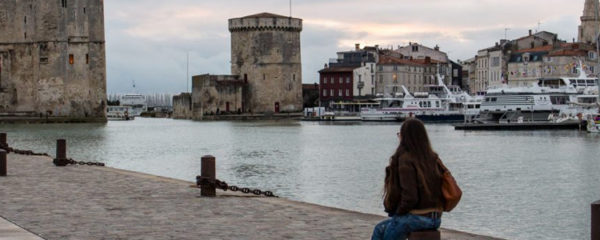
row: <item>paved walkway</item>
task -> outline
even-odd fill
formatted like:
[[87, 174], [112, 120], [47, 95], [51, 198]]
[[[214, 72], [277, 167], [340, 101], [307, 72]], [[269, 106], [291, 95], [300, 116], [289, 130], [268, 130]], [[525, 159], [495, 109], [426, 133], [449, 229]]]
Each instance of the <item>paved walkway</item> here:
[[[243, 197], [222, 192], [215, 198], [199, 198], [199, 190], [188, 187], [193, 183], [109, 168], [82, 166], [54, 167], [50, 159], [46, 157], [34, 157], [9, 154], [8, 159], [8, 177], [0, 177], [0, 216], [46, 239], [368, 239], [375, 224], [381, 221], [383, 217], [276, 198]], [[443, 239], [493, 239], [443, 229]], [[0, 237], [14, 231], [0, 226]], [[31, 239], [26, 236], [17, 239]]]

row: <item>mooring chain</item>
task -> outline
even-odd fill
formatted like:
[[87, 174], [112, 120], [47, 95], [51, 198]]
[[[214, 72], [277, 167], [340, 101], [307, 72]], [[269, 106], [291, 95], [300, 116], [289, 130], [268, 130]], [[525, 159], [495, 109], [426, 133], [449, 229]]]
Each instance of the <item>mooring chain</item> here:
[[[17, 149], [10, 147], [6, 144], [0, 144], [0, 149], [4, 150], [8, 153], [14, 153], [19, 155], [40, 156], [45, 156], [50, 157], [50, 155], [46, 153], [36, 153], [30, 150], [23, 150]], [[63, 165], [71, 164], [72, 165], [78, 165], [99, 166], [105, 166], [105, 164], [104, 163], [96, 162], [90, 162], [76, 161], [71, 158], [67, 159], [62, 159], [64, 160], [55, 159], [55, 164], [58, 163], [63, 163]]]
[[215, 179], [198, 176], [197, 179], [197, 185], [198, 187], [203, 186], [215, 187], [216, 188], [225, 191], [241, 192], [247, 194], [253, 194], [258, 196], [263, 195], [267, 197], [279, 197], [275, 195], [270, 191], [262, 191], [258, 189], [242, 188], [239, 187], [234, 185], [228, 185], [226, 182]]
[[53, 163], [57, 166], [77, 165], [99, 166], [105, 166], [105, 164], [104, 163], [96, 162], [90, 162], [76, 161], [71, 158], [65, 159], [61, 159], [55, 158], [53, 161]]
[[14, 153], [20, 155], [40, 156], [50, 156], [46, 153], [36, 153], [30, 150], [23, 150], [17, 149], [10, 147], [6, 144], [0, 144], [0, 149], [4, 150], [8, 153]]

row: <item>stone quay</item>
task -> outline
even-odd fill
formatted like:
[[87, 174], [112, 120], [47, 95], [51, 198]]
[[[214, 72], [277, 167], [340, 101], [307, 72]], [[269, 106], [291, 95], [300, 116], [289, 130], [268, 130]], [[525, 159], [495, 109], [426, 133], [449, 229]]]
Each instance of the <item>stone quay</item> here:
[[[253, 197], [217, 190], [217, 197], [200, 197], [200, 189], [192, 187], [195, 183], [105, 167], [78, 165], [55, 167], [50, 157], [8, 154], [7, 161], [8, 175], [0, 178], [0, 239], [6, 236], [12, 239], [288, 239], [370, 239], [373, 227], [385, 217], [294, 201], [283, 198]], [[496, 239], [446, 229], [442, 229], [442, 239]]]

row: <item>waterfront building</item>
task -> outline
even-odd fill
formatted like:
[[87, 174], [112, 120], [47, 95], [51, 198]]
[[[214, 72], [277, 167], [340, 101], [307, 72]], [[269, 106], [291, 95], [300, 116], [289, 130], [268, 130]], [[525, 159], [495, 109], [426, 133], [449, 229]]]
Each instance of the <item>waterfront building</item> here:
[[27, 1], [3, 0], [0, 5], [0, 115], [5, 116], [22, 116], [26, 117], [41, 116], [58, 121], [106, 121], [106, 69], [103, 1], [80, 0], [58, 1], [32, 0]]
[[437, 84], [436, 73], [437, 63], [428, 58], [424, 59], [423, 61], [413, 59], [413, 60], [382, 55], [378, 64], [377, 65], [377, 85], [378, 87], [377, 92], [385, 96], [394, 96], [402, 94], [403, 92], [402, 86], [406, 87], [409, 92], [422, 92], [426, 90], [425, 85], [430, 85]]
[[[542, 64], [541, 58], [551, 51], [560, 49], [566, 42], [559, 39], [557, 34], [545, 31], [534, 33], [530, 29], [528, 35], [512, 40], [502, 39], [491, 47], [479, 50], [475, 58], [476, 69], [475, 76], [470, 76], [471, 87], [469, 91], [473, 94], [484, 94], [487, 89], [500, 87], [504, 84], [515, 85], [524, 84], [528, 84], [533, 81]], [[513, 69], [509, 70], [510, 63], [513, 63]], [[523, 65], [517, 67], [518, 62]], [[524, 57], [528, 60], [523, 62]], [[516, 72], [520, 73], [518, 76]]]
[[471, 94], [477, 94], [478, 90], [482, 88], [481, 86], [477, 86], [478, 83], [477, 78], [477, 70], [476, 57], [474, 57], [463, 61], [459, 61], [459, 63], [462, 67], [462, 84], [461, 88], [465, 91]]
[[432, 48], [416, 43], [411, 42], [406, 46], [400, 46], [393, 51], [407, 58], [418, 59], [424, 60], [427, 57], [434, 61], [442, 63], [447, 63], [449, 60], [447, 53], [440, 51], [439, 45]]
[[347, 103], [372, 98], [375, 96], [375, 88], [376, 64], [379, 57], [378, 50], [378, 46], [371, 47], [367, 46], [361, 49], [360, 44], [356, 44], [354, 50], [350, 51], [337, 52], [337, 59], [331, 59], [319, 73], [320, 77], [320, 83], [321, 89], [319, 94], [323, 106], [332, 107], [334, 103]]
[[583, 14], [581, 18], [581, 24], [578, 29], [578, 42], [590, 44], [597, 44], [597, 37], [599, 33], [600, 23], [600, 19], [598, 19], [598, 11], [597, 13], [599, 1], [597, 0], [586, 0], [584, 6]]
[[583, 43], [563, 43], [556, 46], [544, 46], [535, 48], [519, 50], [511, 54], [510, 60], [508, 64], [508, 82], [510, 86], [528, 86], [537, 83], [538, 78], [557, 77], [576, 77], [580, 74], [577, 69], [580, 60], [583, 64], [583, 68], [587, 75], [598, 75], [597, 65], [598, 57], [594, 46]]
[[[390, 52], [387, 56], [398, 57], [409, 60], [414, 60], [418, 62], [424, 62], [427, 58], [429, 62], [433, 62], [438, 65], [436, 72], [440, 74], [444, 79], [445, 85], [451, 85], [455, 82], [463, 82], [459, 79], [460, 75], [457, 71], [461, 71], [459, 65], [454, 65], [448, 57], [447, 53], [441, 51], [439, 45], [432, 48], [422, 45], [418, 43], [411, 42], [406, 46], [400, 46], [395, 50], [387, 51]], [[453, 76], [455, 71], [457, 72], [456, 77]]]

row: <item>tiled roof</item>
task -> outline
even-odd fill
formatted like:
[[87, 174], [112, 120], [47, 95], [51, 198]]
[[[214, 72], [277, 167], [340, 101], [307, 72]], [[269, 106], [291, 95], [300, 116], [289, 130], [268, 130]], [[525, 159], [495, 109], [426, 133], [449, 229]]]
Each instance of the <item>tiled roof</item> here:
[[257, 14], [256, 14], [243, 17], [241, 18], [288, 18], [289, 16], [278, 15], [276, 14], [265, 12]]
[[523, 49], [516, 51], [517, 53], [534, 52], [548, 52], [552, 50], [553, 48], [553, 46], [551, 45], [545, 45], [547, 46], [535, 47], [536, 48]]
[[354, 70], [355, 69], [359, 67], [328, 67], [330, 68], [325, 68], [319, 71], [319, 73], [323, 73], [346, 72], [353, 72]]
[[[426, 60], [424, 59], [407, 59], [392, 57], [390, 56], [380, 55], [378, 64], [385, 64], [383, 65], [392, 64], [397, 64], [416, 65], [427, 65]], [[439, 63], [439, 61], [431, 60], [430, 61], [431, 64], [435, 64]]]
[[585, 56], [587, 55], [587, 51], [586, 50], [578, 49], [562, 49], [560, 50], [554, 51], [549, 54], [549, 56]]

